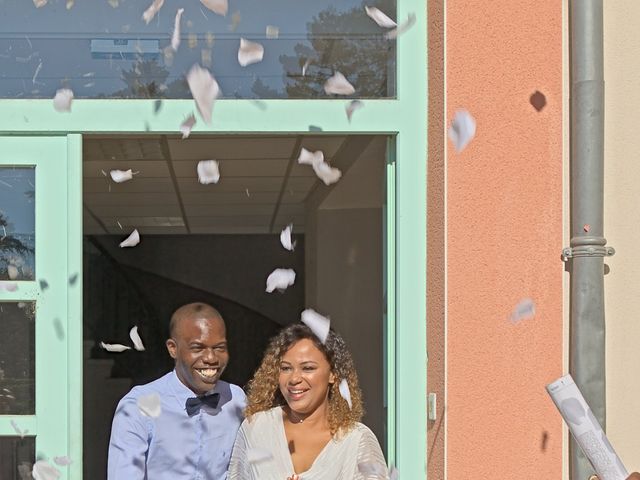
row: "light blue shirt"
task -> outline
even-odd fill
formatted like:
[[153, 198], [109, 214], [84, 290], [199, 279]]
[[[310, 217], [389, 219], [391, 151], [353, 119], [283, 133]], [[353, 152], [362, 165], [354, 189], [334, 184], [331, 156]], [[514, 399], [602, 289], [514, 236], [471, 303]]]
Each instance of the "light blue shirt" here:
[[[203, 405], [199, 413], [189, 417], [186, 412], [185, 403], [187, 399], [196, 395], [178, 379], [177, 374], [173, 371], [145, 385], [134, 387], [119, 403], [114, 416], [109, 447], [108, 470], [108, 480], [226, 480], [228, 467], [236, 435], [243, 418], [243, 410], [246, 404], [246, 398], [242, 388], [219, 380], [212, 392], [220, 393], [220, 400], [216, 409]], [[161, 399], [161, 414], [154, 418], [143, 415], [137, 405], [137, 398], [157, 393]]]

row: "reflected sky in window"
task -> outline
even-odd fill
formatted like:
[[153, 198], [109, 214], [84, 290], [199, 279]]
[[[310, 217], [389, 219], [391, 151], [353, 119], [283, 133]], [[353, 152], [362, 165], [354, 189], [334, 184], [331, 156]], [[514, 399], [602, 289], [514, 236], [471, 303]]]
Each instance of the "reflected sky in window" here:
[[[73, 2], [69, 0], [51, 0], [41, 9], [28, 0], [0, 0], [3, 20], [0, 24], [0, 98], [52, 98], [58, 88], [72, 88], [76, 98], [191, 98], [184, 75], [195, 62], [210, 69], [220, 85], [223, 98], [331, 98], [323, 91], [323, 83], [336, 71], [342, 72], [357, 90], [353, 97], [374, 98], [395, 96], [395, 41], [384, 39], [385, 30], [367, 16], [362, 1], [346, 0], [231, 0], [225, 17], [216, 14], [196, 0], [168, 0], [148, 25], [141, 16], [151, 2], [128, 0], [101, 0], [94, 2]], [[265, 52], [262, 62], [245, 67], [239, 65], [237, 55], [241, 37], [263, 44]], [[176, 11], [184, 7], [181, 23], [181, 43], [176, 53], [170, 47]], [[384, 0], [365, 4], [377, 6], [395, 20], [395, 1]], [[267, 38], [267, 26], [278, 27], [278, 38]], [[304, 77], [302, 73], [304, 64], [308, 64]]]

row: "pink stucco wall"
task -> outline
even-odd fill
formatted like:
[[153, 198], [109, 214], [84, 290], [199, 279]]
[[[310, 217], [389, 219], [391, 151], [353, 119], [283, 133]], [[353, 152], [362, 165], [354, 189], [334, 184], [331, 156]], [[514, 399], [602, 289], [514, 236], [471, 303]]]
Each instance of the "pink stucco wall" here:
[[[546, 0], [535, 2], [520, 0], [447, 0], [446, 5], [446, 118], [450, 121], [457, 109], [466, 108], [477, 120], [477, 136], [460, 155], [450, 145], [447, 157], [447, 264], [447, 478], [451, 480], [478, 478], [515, 479], [559, 479], [562, 475], [562, 423], [543, 387], [562, 374], [563, 358], [562, 227], [562, 84], [562, 1]], [[528, 296], [535, 301], [536, 317], [515, 324], [508, 317], [517, 303]], [[547, 106], [538, 113], [528, 101], [537, 89], [546, 96]]]

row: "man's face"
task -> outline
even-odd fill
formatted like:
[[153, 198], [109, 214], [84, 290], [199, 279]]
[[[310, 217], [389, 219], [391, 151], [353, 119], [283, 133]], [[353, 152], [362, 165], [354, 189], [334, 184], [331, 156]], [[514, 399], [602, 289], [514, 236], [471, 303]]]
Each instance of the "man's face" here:
[[218, 318], [183, 318], [176, 327], [173, 337], [167, 340], [166, 344], [170, 355], [175, 361], [176, 372], [180, 381], [198, 395], [203, 395], [214, 388], [229, 360], [224, 322]]

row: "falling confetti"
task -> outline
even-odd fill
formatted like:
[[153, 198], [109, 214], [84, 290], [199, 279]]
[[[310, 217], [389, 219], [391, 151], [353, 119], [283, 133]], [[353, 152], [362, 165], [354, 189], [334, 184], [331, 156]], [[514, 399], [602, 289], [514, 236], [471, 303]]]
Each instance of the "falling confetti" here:
[[457, 111], [451, 124], [448, 130], [448, 134], [449, 138], [453, 143], [458, 153], [464, 150], [469, 143], [474, 138], [476, 131], [476, 121], [466, 109]]
[[201, 67], [195, 63], [188, 73], [186, 78], [192, 95], [195, 101], [198, 111], [207, 125], [211, 123], [213, 104], [220, 92], [218, 84], [214, 78], [207, 69]]
[[32, 82], [34, 86], [36, 83], [36, 79], [43, 65], [42, 60], [37, 67], [34, 74], [32, 78]]
[[279, 36], [279, 27], [271, 25], [267, 25], [266, 28], [266, 38], [269, 39], [277, 39]]
[[195, 125], [196, 121], [195, 115], [191, 114], [182, 122], [180, 126], [180, 130], [182, 134], [182, 139], [184, 139], [188, 138], [194, 125]]
[[346, 379], [342, 379], [339, 385], [339, 389], [340, 395], [344, 398], [348, 405], [351, 410], [352, 407], [352, 401], [349, 387], [348, 383]]
[[590, 232], [591, 228], [592, 227], [588, 224], [585, 224], [583, 227], [583, 231], [587, 233]]
[[34, 5], [38, 8], [44, 7], [48, 2], [48, 0], [33, 0]]
[[66, 9], [69, 10], [74, 7], [75, 0], [67, 0], [66, 3]]
[[534, 301], [530, 298], [525, 298], [518, 303], [510, 315], [510, 319], [514, 324], [523, 320], [532, 319], [535, 315], [535, 306]]
[[281, 232], [280, 237], [280, 241], [282, 245], [286, 250], [293, 251], [295, 245], [292, 241], [291, 237], [293, 225], [290, 224], [284, 228]]
[[131, 349], [131, 347], [120, 344], [107, 344], [103, 342], [100, 342], [100, 347], [109, 352], [120, 353]]
[[139, 410], [142, 414], [148, 417], [155, 418], [159, 417], [162, 411], [161, 408], [161, 400], [160, 396], [156, 393], [152, 393], [152, 394], [144, 396], [139, 397], [136, 402]]
[[152, 4], [144, 11], [142, 17], [146, 24], [149, 24], [154, 17], [164, 4], [164, 0], [153, 0]]
[[271, 293], [276, 289], [281, 290], [285, 290], [289, 286], [294, 284], [296, 275], [295, 270], [289, 269], [277, 268], [269, 275], [266, 281], [266, 292]]
[[307, 59], [302, 67], [302, 75], [303, 77], [306, 76], [306, 72], [311, 62], [310, 59]]
[[118, 219], [116, 222], [118, 226], [120, 229], [121, 230], [123, 230], [123, 228], [120, 222], [119, 221]]
[[218, 161], [214, 160], [204, 160], [198, 162], [197, 169], [198, 179], [201, 184], [207, 184], [216, 183], [220, 180], [219, 165]]
[[254, 447], [255, 448], [250, 448], [247, 452], [247, 461], [252, 464], [256, 464], [266, 462], [272, 460], [273, 456], [268, 450]]
[[298, 161], [299, 164], [308, 164], [312, 166], [317, 176], [327, 185], [337, 182], [340, 178], [342, 174], [340, 170], [336, 168], [332, 168], [329, 164], [324, 161], [324, 156], [322, 151], [311, 152], [303, 147], [299, 156]]
[[262, 61], [264, 53], [264, 47], [260, 44], [256, 42], [252, 42], [241, 37], [240, 42], [240, 46], [238, 52], [238, 61], [240, 65], [244, 67], [248, 65]]
[[226, 16], [228, 9], [228, 0], [200, 0], [202, 4], [210, 10], [217, 14], [222, 16]]
[[176, 53], [180, 44], [180, 22], [182, 15], [185, 9], [183, 8], [178, 9], [175, 17], [174, 28], [171, 41], [171, 46]]
[[19, 272], [17, 267], [13, 265], [8, 265], [7, 268], [8, 275], [10, 280], [14, 280], [18, 278]]
[[306, 309], [301, 314], [301, 321], [308, 326], [324, 345], [326, 341], [330, 327], [330, 319], [321, 315], [312, 309]]
[[400, 25], [395, 29], [391, 30], [384, 35], [388, 39], [394, 39], [408, 30], [415, 24], [416, 20], [416, 16], [413, 12], [408, 15], [407, 21]]
[[228, 28], [233, 32], [235, 32], [241, 21], [241, 15], [239, 11], [237, 11], [232, 14], [231, 20], [231, 24]]
[[71, 459], [67, 456], [60, 456], [58, 457], [54, 457], [53, 462], [54, 460], [54, 463], [60, 466], [67, 466], [71, 464], [72, 463]]
[[39, 460], [33, 465], [32, 475], [34, 480], [56, 480], [61, 477], [61, 472], [44, 460]]
[[135, 326], [130, 330], [129, 335], [134, 345], [134, 348], [138, 351], [145, 351], [145, 348], [141, 339], [138, 332], [138, 328], [139, 327]]
[[389, 470], [389, 480], [398, 480], [399, 476], [399, 472], [398, 471], [394, 466], [391, 466]]
[[365, 10], [368, 16], [376, 22], [380, 26], [384, 28], [393, 28], [397, 26], [396, 22], [395, 22], [380, 10], [375, 7], [364, 6]]
[[342, 73], [336, 71], [334, 75], [327, 80], [324, 85], [324, 89], [327, 94], [346, 95], [350, 95], [355, 93], [355, 89], [347, 80]]
[[130, 247], [134, 247], [140, 243], [140, 237], [139, 233], [137, 229], [134, 229], [132, 233], [125, 240], [119, 244], [120, 248]]
[[133, 173], [131, 169], [125, 171], [121, 170], [112, 170], [110, 171], [110, 175], [112, 179], [115, 183], [122, 183], [132, 179], [133, 177]]
[[75, 273], [69, 277], [69, 283], [70, 285], [74, 285], [76, 282], [78, 278], [78, 273]]
[[535, 110], [539, 112], [543, 110], [543, 109], [546, 105], [546, 98], [544, 94], [536, 90], [530, 97], [530, 104], [533, 106]]
[[351, 122], [352, 116], [355, 111], [364, 107], [364, 103], [362, 101], [358, 100], [352, 100], [347, 104], [346, 109], [345, 107], [347, 117], [349, 122]]
[[54, 109], [59, 112], [71, 112], [71, 104], [74, 97], [73, 91], [69, 89], [58, 89], [53, 100]]
[[8, 292], [13, 292], [17, 291], [18, 287], [19, 286], [15, 283], [4, 282], [0, 281], [0, 290], [4, 290]]
[[43, 291], [50, 287], [49, 286], [48, 282], [44, 279], [41, 279], [39, 282], [40, 288]]
[[11, 420], [10, 422], [12, 426], [12, 427], [17, 434], [18, 435], [23, 439], [27, 432], [28, 434], [28, 430], [24, 430], [24, 431], [19, 428], [17, 424], [14, 420]]

